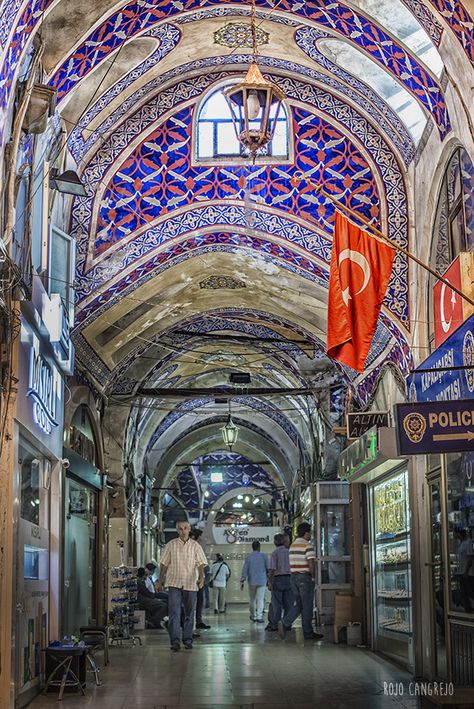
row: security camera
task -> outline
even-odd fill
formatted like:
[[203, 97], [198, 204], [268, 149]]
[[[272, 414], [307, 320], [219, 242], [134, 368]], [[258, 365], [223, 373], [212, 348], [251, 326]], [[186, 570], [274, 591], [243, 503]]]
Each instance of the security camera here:
[[63, 468], [68, 469], [70, 468], [70, 462], [68, 458], [64, 458], [59, 460]]

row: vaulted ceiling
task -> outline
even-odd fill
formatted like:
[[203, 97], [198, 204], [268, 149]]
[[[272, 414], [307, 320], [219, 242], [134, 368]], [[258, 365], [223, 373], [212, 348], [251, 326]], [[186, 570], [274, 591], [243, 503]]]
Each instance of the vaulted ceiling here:
[[[67, 148], [86, 186], [87, 197], [72, 200], [69, 229], [77, 244], [75, 341], [79, 366], [113, 404], [131, 406], [129, 429], [140, 433], [140, 454], [154, 470], [169, 450], [182, 445], [174, 457], [212, 453], [214, 432], [227, 409], [206, 400], [174, 401], [131, 399], [139, 387], [218, 387], [227, 384], [230, 370], [250, 371], [253, 385], [303, 387], [320, 380], [326, 339], [328, 270], [335, 207], [300, 175], [304, 173], [341, 203], [379, 227], [401, 246], [410, 246], [407, 172], [427, 135], [434, 130], [442, 142], [452, 127], [446, 102], [443, 45], [445, 33], [456, 40], [468, 68], [474, 59], [472, 21], [464, 7], [453, 0], [355, 0], [351, 3], [285, 0], [256, 0], [261, 70], [284, 91], [290, 127], [290, 157], [282, 161], [197, 160], [195, 123], [201, 103], [213, 90], [243, 77], [251, 58], [249, 43], [249, 1], [163, 0], [118, 3], [36, 0], [21, 6], [14, 0], [3, 0], [0, 42], [5, 51], [0, 82], [0, 108], [6, 109], [18, 64], [35, 32], [39, 30], [45, 46], [43, 61], [48, 83], [57, 89], [58, 110], [67, 134]], [[283, 480], [300, 461], [301, 451], [312, 448], [306, 398], [253, 399], [243, 393], [233, 401], [243, 429], [240, 454], [245, 455], [261, 441]], [[331, 383], [352, 384], [358, 405], [367, 405], [382, 371], [389, 365], [403, 377], [411, 367], [410, 343], [411, 321], [407, 259], [398, 254], [365, 374], [339, 368], [331, 373]]]

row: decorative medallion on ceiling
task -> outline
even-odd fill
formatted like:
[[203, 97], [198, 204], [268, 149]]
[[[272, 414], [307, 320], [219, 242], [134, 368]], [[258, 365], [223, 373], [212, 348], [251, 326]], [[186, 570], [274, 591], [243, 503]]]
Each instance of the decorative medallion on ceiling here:
[[[241, 47], [252, 47], [253, 45], [251, 24], [243, 23], [228, 23], [214, 33], [214, 43], [233, 49]], [[269, 33], [264, 31], [257, 27], [256, 30], [256, 43], [258, 46], [267, 45], [269, 41]]]
[[211, 275], [199, 283], [201, 289], [210, 289], [214, 290], [219, 289], [241, 289], [246, 287], [246, 284], [242, 281], [235, 278], [231, 276], [221, 275]]

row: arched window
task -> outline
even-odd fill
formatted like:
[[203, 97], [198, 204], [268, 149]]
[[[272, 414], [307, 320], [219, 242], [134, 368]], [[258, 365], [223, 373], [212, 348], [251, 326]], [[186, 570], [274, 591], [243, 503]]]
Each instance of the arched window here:
[[[461, 146], [452, 155], [445, 171], [443, 178], [435, 215], [430, 263], [438, 273], [443, 274], [461, 251], [474, 251], [474, 164], [467, 152]], [[432, 292], [435, 280], [431, 277], [429, 292], [430, 304], [430, 343], [434, 343], [434, 333]]]
[[[200, 106], [197, 118], [197, 128], [196, 133], [197, 147], [196, 154], [198, 160], [205, 160], [221, 158], [239, 158], [244, 156], [244, 151], [235, 134], [230, 109], [223, 94], [224, 89], [220, 88], [208, 96], [206, 100]], [[289, 143], [288, 116], [286, 107], [282, 104], [275, 131], [274, 138], [261, 154], [283, 160], [289, 159]]]

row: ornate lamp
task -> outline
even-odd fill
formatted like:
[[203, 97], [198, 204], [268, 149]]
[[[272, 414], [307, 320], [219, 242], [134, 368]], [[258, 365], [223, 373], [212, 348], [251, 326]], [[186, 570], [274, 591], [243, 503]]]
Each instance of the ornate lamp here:
[[273, 138], [284, 94], [275, 84], [264, 79], [257, 62], [258, 49], [257, 45], [255, 0], [252, 0], [251, 24], [252, 42], [252, 62], [243, 82], [229, 88], [224, 93], [230, 108], [235, 131], [238, 140], [251, 154], [254, 161], [258, 150], [268, 144]]
[[229, 412], [227, 421], [225, 425], [220, 428], [223, 438], [224, 444], [229, 447], [230, 450], [232, 450], [232, 446], [237, 442], [239, 429], [233, 422], [231, 417], [230, 404], [230, 399], [229, 402]]

